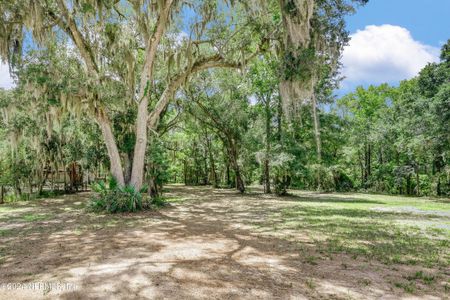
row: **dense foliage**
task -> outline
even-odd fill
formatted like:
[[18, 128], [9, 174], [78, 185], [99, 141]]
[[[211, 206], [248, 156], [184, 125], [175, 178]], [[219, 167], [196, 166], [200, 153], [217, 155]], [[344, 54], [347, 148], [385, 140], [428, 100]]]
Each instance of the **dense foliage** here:
[[[449, 143], [450, 99], [450, 66], [446, 56], [448, 44], [442, 48], [442, 62], [427, 65], [416, 78], [403, 81], [396, 87], [385, 84], [379, 86], [359, 87], [353, 92], [336, 100], [328, 94], [318, 95], [318, 118], [320, 122], [320, 157], [317, 152], [314, 116], [310, 103], [303, 104], [299, 113], [292, 121], [285, 118], [277, 88], [277, 78], [272, 75], [273, 65], [263, 60], [252, 65], [250, 73], [236, 82], [229, 73], [215, 73], [215, 77], [203, 80], [201, 84], [190, 87], [181, 98], [179, 106], [187, 112], [172, 131], [162, 138], [163, 143], [173, 154], [169, 177], [173, 181], [189, 184], [213, 184], [217, 186], [236, 186], [236, 173], [247, 184], [264, 184], [266, 176], [270, 177], [270, 184], [276, 193], [283, 194], [287, 186], [298, 188], [343, 191], [358, 190], [396, 194], [421, 195], [450, 195]], [[233, 165], [233, 160], [238, 162], [237, 167]]]
[[[266, 193], [286, 194], [289, 188], [341, 191], [358, 190], [417, 195], [448, 195], [450, 191], [449, 143], [450, 55], [448, 42], [442, 49], [441, 62], [427, 65], [416, 78], [404, 81], [397, 87], [387, 85], [362, 87], [338, 100], [332, 95], [339, 82], [339, 57], [348, 38], [343, 17], [365, 0], [224, 1], [31, 1], [21, 0], [13, 3], [1, 2], [0, 55], [9, 62], [17, 85], [13, 90], [0, 90], [0, 171], [1, 201], [46, 193], [51, 190], [75, 191], [93, 182], [112, 176], [117, 183], [116, 187], [99, 189], [98, 208], [112, 212], [138, 210], [147, 206], [139, 191], [145, 186], [150, 197], [158, 198], [167, 182], [220, 187], [234, 187], [243, 193], [250, 184], [262, 184]], [[34, 8], [29, 15], [21, 13], [28, 6]]]

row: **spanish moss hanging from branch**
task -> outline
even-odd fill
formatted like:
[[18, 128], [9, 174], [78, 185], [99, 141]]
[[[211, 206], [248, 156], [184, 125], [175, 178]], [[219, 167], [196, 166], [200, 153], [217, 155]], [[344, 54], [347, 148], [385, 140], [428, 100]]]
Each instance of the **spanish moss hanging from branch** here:
[[280, 4], [284, 28], [283, 45], [283, 59], [281, 71], [280, 94], [282, 98], [283, 108], [287, 116], [290, 116], [297, 111], [301, 103], [310, 98], [311, 92], [309, 81], [311, 77], [311, 67], [310, 62], [312, 62], [314, 57], [314, 49], [310, 48], [311, 26], [311, 21], [314, 11], [315, 0], [280, 0]]
[[344, 47], [348, 41], [348, 33], [345, 29], [344, 16], [355, 12], [355, 5], [364, 5], [368, 0], [280, 0], [280, 5], [283, 22], [284, 32], [283, 38], [280, 92], [285, 113], [289, 117], [298, 112], [300, 106], [311, 99], [314, 93], [324, 81], [336, 87], [338, 80], [339, 59]]

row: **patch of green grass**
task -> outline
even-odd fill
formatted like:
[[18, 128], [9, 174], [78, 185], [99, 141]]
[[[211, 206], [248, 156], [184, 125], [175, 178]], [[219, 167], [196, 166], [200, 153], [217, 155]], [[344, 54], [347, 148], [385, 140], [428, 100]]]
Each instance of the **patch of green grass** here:
[[169, 202], [168, 202], [166, 198], [162, 197], [151, 198], [151, 206], [154, 208], [159, 208], [167, 206]]
[[318, 257], [314, 256], [307, 256], [305, 260], [305, 262], [311, 264], [311, 265], [315, 265], [319, 264], [317, 262]]
[[14, 232], [10, 229], [0, 229], [0, 237], [5, 237], [10, 235]]
[[75, 235], [79, 235], [83, 234], [83, 228], [78, 227], [72, 230], [72, 231]]
[[120, 222], [116, 219], [108, 219], [104, 224], [105, 227], [113, 227], [118, 226], [116, 225]]
[[309, 278], [308, 280], [307, 278], [306, 284], [309, 289], [314, 290], [316, 287], [316, 285], [313, 279]]
[[420, 280], [424, 282], [425, 284], [429, 285], [435, 282], [435, 276], [430, 274], [427, 274], [422, 271], [418, 271], [412, 275], [411, 275], [406, 278], [411, 281], [416, 280]]
[[0, 205], [0, 213], [13, 211], [15, 208], [10, 206], [2, 205]]
[[165, 197], [164, 200], [165, 202], [170, 203], [182, 203], [188, 200], [188, 199], [180, 197]]
[[394, 195], [371, 194], [363, 193], [333, 193], [319, 194], [314, 192], [300, 191], [293, 191], [292, 199], [304, 203], [335, 205], [335, 204], [340, 207], [352, 208], [387, 207], [393, 208], [408, 207], [413, 207], [421, 210], [430, 211], [439, 211], [450, 212], [450, 200], [441, 198], [423, 197], [417, 197]]
[[66, 192], [61, 190], [44, 190], [34, 196], [36, 199], [40, 199], [51, 198], [59, 196], [66, 194]]
[[[441, 228], [435, 228], [431, 227], [433, 228], [428, 228], [426, 229], [426, 233], [434, 237], [438, 237], [442, 236], [446, 234], [445, 230]], [[450, 224], [449, 227], [450, 229]]]
[[395, 287], [403, 289], [405, 292], [410, 293], [414, 293], [416, 291], [416, 287], [414, 282], [395, 282], [394, 285]]
[[33, 193], [32, 194], [26, 193], [20, 195], [16, 195], [13, 193], [6, 195], [5, 200], [6, 203], [13, 203], [18, 202], [31, 201], [40, 199], [55, 198], [62, 195], [66, 194], [66, 192], [62, 190], [44, 190], [44, 191]]
[[22, 215], [21, 219], [28, 222], [41, 221], [50, 219], [52, 216], [48, 214], [27, 214], [23, 216]]

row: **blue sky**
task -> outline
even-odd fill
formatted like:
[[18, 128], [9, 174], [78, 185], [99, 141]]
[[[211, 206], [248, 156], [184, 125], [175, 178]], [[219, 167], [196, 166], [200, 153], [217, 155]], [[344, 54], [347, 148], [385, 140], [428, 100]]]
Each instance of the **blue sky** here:
[[418, 71], [429, 62], [437, 62], [441, 46], [450, 38], [450, 0], [370, 0], [367, 5], [358, 9], [355, 15], [347, 17], [347, 28], [351, 34], [352, 38], [349, 45], [345, 50], [343, 56], [343, 75], [347, 77], [342, 83], [341, 89], [337, 91], [338, 96], [348, 92], [360, 85], [379, 84], [385, 82], [395, 85], [404, 79], [408, 79], [417, 75]]
[[[346, 77], [337, 93], [339, 95], [349, 92], [359, 85], [379, 84], [385, 82], [395, 85], [401, 80], [410, 78], [415, 76], [421, 68], [429, 62], [438, 61], [439, 49], [450, 37], [450, 0], [370, 0], [367, 5], [358, 9], [355, 15], [347, 17], [347, 28], [352, 35], [352, 39], [349, 46], [345, 49], [342, 62], [344, 66], [342, 72]], [[13, 85], [6, 65], [0, 63], [0, 87], [9, 88]]]
[[440, 42], [444, 42], [450, 38], [450, 0], [369, 0], [368, 4], [358, 10], [356, 14], [347, 18], [347, 27], [350, 32], [355, 32], [359, 29], [363, 29], [367, 25], [377, 25], [388, 24], [401, 26], [407, 28], [412, 34], [415, 39], [426, 44], [438, 47]]

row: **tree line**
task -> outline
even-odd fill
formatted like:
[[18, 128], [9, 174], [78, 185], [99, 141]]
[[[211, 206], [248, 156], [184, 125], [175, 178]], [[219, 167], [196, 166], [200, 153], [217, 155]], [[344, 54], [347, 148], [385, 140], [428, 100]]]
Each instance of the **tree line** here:
[[262, 184], [266, 192], [286, 193], [288, 187], [314, 190], [337, 191], [365, 191], [395, 194], [418, 195], [448, 195], [450, 186], [449, 160], [450, 80], [450, 41], [441, 50], [441, 62], [428, 64], [415, 78], [403, 81], [397, 86], [381, 85], [377, 86], [357, 87], [355, 91], [336, 99], [332, 93], [316, 93], [316, 100], [303, 103], [295, 117], [288, 117], [282, 107], [274, 61], [262, 60], [253, 64], [245, 80], [235, 78], [226, 72], [220, 72], [185, 91], [178, 103], [178, 110], [186, 112], [166, 138], [162, 137], [161, 142], [171, 154], [166, 162], [173, 167], [168, 172], [170, 181], [199, 185], [208, 184], [245, 189], [240, 185]]
[[448, 44], [443, 48], [442, 63], [428, 65], [417, 78], [404, 82], [398, 87], [385, 86], [362, 88], [336, 101], [332, 93], [339, 83], [339, 57], [348, 39], [343, 16], [354, 11], [364, 0], [182, 1], [45, 0], [1, 2], [0, 56], [8, 61], [16, 82], [16, 88], [0, 93], [1, 122], [0, 131], [0, 184], [12, 189], [17, 196], [27, 185], [29, 190], [45, 181], [47, 172], [76, 162], [92, 175], [110, 173], [119, 186], [130, 186], [139, 191], [144, 187], [153, 195], [160, 195], [163, 182], [176, 182], [234, 187], [243, 193], [249, 184], [262, 183], [266, 192], [286, 193], [289, 187], [339, 191], [360, 189], [394, 193], [442, 195], [448, 193]]

